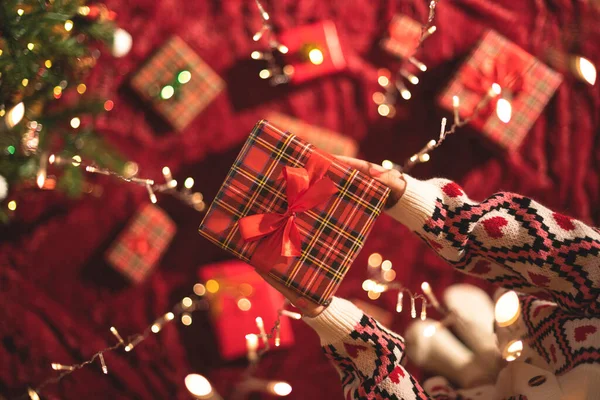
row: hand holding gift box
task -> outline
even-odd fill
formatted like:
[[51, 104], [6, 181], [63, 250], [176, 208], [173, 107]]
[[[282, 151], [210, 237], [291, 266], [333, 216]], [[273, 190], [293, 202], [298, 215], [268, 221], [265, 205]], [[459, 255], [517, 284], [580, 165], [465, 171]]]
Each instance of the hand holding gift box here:
[[250, 264], [277, 282], [319, 304], [325, 304], [336, 290], [364, 243], [389, 194], [389, 188], [317, 149], [289, 132], [283, 132], [263, 120], [257, 124], [243, 148], [199, 228], [202, 235]]

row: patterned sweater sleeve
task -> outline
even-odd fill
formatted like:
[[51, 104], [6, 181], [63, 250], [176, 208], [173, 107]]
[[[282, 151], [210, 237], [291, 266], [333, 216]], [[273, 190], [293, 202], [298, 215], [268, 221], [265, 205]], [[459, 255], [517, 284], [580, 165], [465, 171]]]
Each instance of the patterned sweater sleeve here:
[[498, 285], [551, 300], [564, 309], [581, 314], [599, 314], [600, 308], [600, 231], [572, 218], [553, 212], [531, 199], [513, 193], [497, 193], [481, 202], [472, 201], [457, 184], [443, 179], [434, 179], [424, 182], [405, 175], [407, 184], [405, 193], [399, 202], [388, 213], [417, 234], [443, 258], [460, 271], [481, 277]]
[[319, 335], [324, 353], [338, 371], [344, 389], [345, 399], [382, 399], [402, 400], [430, 399], [420, 385], [401, 365], [404, 355], [404, 338], [388, 330], [348, 301], [334, 297], [326, 310], [317, 317], [304, 319]]

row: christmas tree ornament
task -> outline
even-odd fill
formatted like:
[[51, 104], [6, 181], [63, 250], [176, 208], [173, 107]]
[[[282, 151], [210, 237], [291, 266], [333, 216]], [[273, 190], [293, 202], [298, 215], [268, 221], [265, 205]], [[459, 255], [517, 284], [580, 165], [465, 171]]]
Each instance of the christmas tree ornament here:
[[354, 157], [358, 154], [358, 144], [355, 140], [336, 132], [307, 123], [303, 121], [284, 114], [274, 112], [270, 112], [265, 119], [277, 126], [284, 128], [295, 133], [296, 135], [320, 149], [330, 154]]
[[0, 202], [4, 201], [6, 198], [8, 194], [8, 191], [9, 187], [6, 178], [1, 175], [0, 176]]
[[145, 100], [178, 131], [184, 130], [214, 99], [225, 87], [225, 83], [181, 38], [174, 36], [165, 43], [161, 48], [132, 79], [132, 87]]
[[253, 130], [200, 226], [200, 234], [301, 295], [319, 304], [327, 303], [336, 290], [364, 243], [389, 194], [389, 189], [373, 179], [349, 167], [337, 159], [320, 151], [292, 133], [285, 132], [264, 121], [260, 121]]
[[166, 213], [159, 208], [151, 204], [147, 204], [140, 207], [128, 226], [106, 252], [105, 257], [108, 263], [132, 282], [139, 283], [146, 279], [171, 242], [176, 230], [176, 226]]
[[[199, 282], [204, 282], [205, 293], [202, 295], [209, 301], [209, 311], [213, 327], [218, 341], [217, 345], [222, 358], [228, 360], [240, 358], [248, 355], [247, 341], [241, 332], [252, 332], [258, 328], [261, 339], [256, 342], [253, 351], [255, 357], [258, 350], [266, 345], [266, 335], [265, 326], [273, 326], [279, 315], [281, 308], [285, 301], [284, 297], [257, 274], [252, 267], [242, 261], [232, 260], [200, 267], [198, 271]], [[279, 327], [280, 332], [277, 347], [289, 347], [295, 342], [289, 318], [282, 318]]]
[[29, 156], [37, 152], [39, 144], [40, 138], [40, 133], [42, 129], [42, 124], [40, 124], [35, 121], [30, 121], [27, 125], [26, 129], [22, 137], [21, 146], [22, 151], [24, 155]]
[[121, 28], [117, 28], [114, 33], [112, 51], [111, 53], [114, 57], [119, 58], [123, 57], [129, 53], [132, 47], [132, 36], [128, 32]]
[[493, 31], [488, 31], [466, 62], [461, 66], [456, 75], [437, 100], [441, 106], [454, 112], [456, 118], [469, 118], [469, 122], [494, 144], [508, 151], [514, 151], [519, 147], [533, 124], [537, 119], [562, 81], [562, 76], [516, 45]]

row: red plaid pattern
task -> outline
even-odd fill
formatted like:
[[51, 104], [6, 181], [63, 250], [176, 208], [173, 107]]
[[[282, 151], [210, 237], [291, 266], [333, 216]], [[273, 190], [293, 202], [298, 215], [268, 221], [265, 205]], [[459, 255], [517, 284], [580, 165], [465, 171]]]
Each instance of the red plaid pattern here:
[[[180, 131], [187, 127], [190, 122], [218, 95], [225, 86], [224, 82], [181, 38], [174, 36], [167, 41], [164, 45], [134, 77], [132, 81], [132, 87], [146, 100], [176, 129]], [[163, 87], [176, 81], [178, 72], [185, 70], [191, 72], [191, 80], [177, 88], [174, 96], [167, 100], [160, 98], [160, 92]]]
[[[278, 316], [278, 310], [284, 305], [284, 297], [259, 276], [249, 264], [236, 260], [232, 260], [204, 266], [199, 269], [199, 277], [201, 282], [215, 280], [219, 286], [217, 293], [206, 292], [210, 305], [209, 309], [213, 327], [218, 341], [219, 352], [223, 358], [228, 360], [245, 356], [247, 351], [245, 335], [249, 333], [259, 333], [255, 320], [257, 316], [262, 318], [267, 331], [273, 326]], [[281, 318], [280, 333], [281, 347], [291, 346], [294, 342], [294, 337], [289, 318]], [[244, 298], [250, 302], [250, 308], [244, 312], [238, 305], [238, 301]]]
[[267, 120], [279, 127], [285, 127], [303, 139], [312, 144], [316, 147], [330, 154], [347, 156], [354, 157], [358, 154], [358, 144], [355, 140], [342, 135], [336, 132], [323, 128], [309, 124], [300, 120], [280, 113], [273, 112], [268, 114]]
[[459, 70], [454, 78], [438, 99], [439, 104], [446, 109], [453, 110], [452, 96], [457, 95], [460, 100], [460, 116], [466, 118], [473, 114], [474, 109], [482, 99], [482, 95], [469, 89], [465, 83], [469, 78], [466, 71], [480, 68], [484, 63], [495, 62], [502, 53], [509, 52], [522, 62], [522, 77], [525, 83], [524, 88], [511, 100], [512, 108], [512, 117], [508, 124], [501, 122], [495, 112], [486, 114], [482, 113], [470, 122], [474, 127], [482, 131], [484, 135], [503, 148], [512, 151], [516, 150], [520, 146], [526, 135], [545, 107], [562, 81], [562, 76], [516, 45], [493, 31], [489, 31], [484, 37], [471, 56]]
[[[323, 76], [340, 71], [345, 69], [347, 64], [339, 39], [335, 24], [331, 21], [323, 21], [311, 25], [303, 26], [284, 31], [279, 36], [280, 42], [286, 46], [289, 51], [284, 57], [287, 64], [293, 67], [290, 79], [291, 83], [302, 83]], [[317, 65], [309, 61], [308, 54], [311, 49], [317, 49], [321, 51], [323, 56], [323, 62]]]
[[422, 29], [422, 25], [409, 17], [404, 15], [399, 14], [394, 16], [388, 27], [389, 37], [382, 40], [381, 43], [382, 48], [388, 52], [401, 58], [409, 58], [415, 53], [419, 45]]
[[[322, 155], [330, 160], [331, 164], [325, 175], [337, 186], [338, 192], [322, 204], [297, 216], [296, 223], [302, 239], [302, 256], [286, 258], [286, 263], [275, 266], [269, 273], [275, 280], [322, 305], [333, 295], [361, 248], [376, 218], [380, 214], [389, 193], [388, 188], [330, 156]], [[252, 255], [260, 242], [249, 242], [242, 239], [237, 222], [243, 217], [263, 213], [284, 213], [287, 208], [285, 185], [281, 172], [285, 166], [304, 167], [311, 155], [319, 150], [291, 133], [281, 131], [263, 120], [257, 124], [246, 142], [200, 226], [199, 231], [203, 236], [247, 262], [252, 263]]]
[[159, 208], [151, 204], [147, 204], [140, 208], [125, 231], [122, 232], [107, 252], [106, 257], [107, 262], [133, 282], [142, 282], [152, 269], [170, 243], [176, 230], [174, 222]]

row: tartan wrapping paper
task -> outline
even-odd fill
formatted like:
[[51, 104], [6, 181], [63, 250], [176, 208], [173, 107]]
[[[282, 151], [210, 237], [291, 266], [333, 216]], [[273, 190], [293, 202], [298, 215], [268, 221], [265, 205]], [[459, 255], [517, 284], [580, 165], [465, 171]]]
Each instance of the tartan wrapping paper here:
[[312, 144], [316, 147], [328, 153], [336, 155], [341, 155], [351, 157], [355, 157], [358, 152], [358, 144], [354, 139], [344, 136], [339, 133], [323, 128], [309, 124], [301, 120], [279, 113], [273, 112], [268, 114], [266, 119], [275, 125], [280, 127], [284, 127], [288, 130], [293, 132], [306, 141]]
[[388, 27], [388, 33], [389, 37], [382, 39], [381, 43], [381, 47], [388, 52], [401, 58], [408, 58], [414, 55], [418, 47], [422, 32], [422, 25], [408, 16], [400, 14], [396, 14], [393, 18]]
[[[331, 163], [325, 175], [334, 183], [339, 191], [322, 204], [298, 215], [297, 226], [302, 239], [301, 256], [285, 258], [270, 269], [269, 276], [300, 294], [320, 304], [324, 304], [333, 295], [364, 243], [389, 194], [389, 189], [371, 178], [351, 168], [334, 158], [323, 154]], [[319, 151], [315, 147], [289, 132], [284, 132], [263, 120], [256, 125], [242, 149], [199, 228], [200, 234], [244, 261], [257, 266], [260, 260], [253, 260], [252, 256], [263, 239], [251, 243], [241, 237], [238, 220], [246, 216], [270, 212], [277, 213], [285, 212], [287, 208], [285, 181], [282, 177], [283, 166], [304, 167], [310, 157]]]
[[170, 243], [175, 233], [176, 229], [174, 222], [170, 219], [166, 213], [150, 203], [141, 207], [133, 218], [129, 225], [119, 236], [106, 253], [106, 259], [108, 263], [130, 280], [136, 283], [143, 281], [151, 271]]
[[[231, 260], [200, 267], [198, 274], [201, 283], [213, 279], [219, 284], [219, 290], [215, 293], [206, 292], [205, 296], [210, 304], [209, 309], [213, 330], [217, 339], [217, 346], [222, 357], [227, 360], [231, 360], [245, 356], [247, 351], [245, 335], [251, 333], [259, 333], [255, 319], [260, 316], [263, 320], [267, 333], [272, 328], [278, 316], [278, 310], [283, 306], [285, 299], [280, 293], [254, 272], [253, 268], [244, 262], [236, 260]], [[282, 317], [280, 321], [280, 347], [288, 347], [294, 344], [294, 337], [289, 317]], [[243, 311], [238, 305], [238, 301], [243, 298], [249, 299], [251, 306], [249, 310]], [[263, 346], [261, 340], [258, 346]]]
[[479, 130], [494, 143], [507, 150], [513, 151], [518, 148], [562, 81], [563, 77], [536, 58], [494, 31], [488, 31], [467, 61], [461, 66], [456, 75], [448, 86], [439, 97], [438, 101], [441, 106], [449, 110], [453, 110], [452, 96], [457, 95], [460, 100], [459, 113], [462, 119], [471, 116], [477, 105], [483, 98], [483, 94], [472, 90], [468, 81], [473, 79], [468, 72], [492, 65], [499, 62], [501, 58], [516, 60], [520, 65], [521, 77], [524, 82], [523, 89], [519, 91], [511, 101], [512, 107], [512, 117], [509, 123], [502, 122], [491, 108], [478, 114], [471, 122], [472, 126]]
[[[205, 108], [209, 105], [225, 86], [224, 81], [179, 37], [173, 35], [163, 46], [135, 75], [132, 80], [132, 86], [137, 93], [152, 105], [155, 110], [173, 126], [176, 130], [181, 131]], [[164, 86], [176, 82], [178, 73], [184, 69], [191, 73], [190, 81], [176, 88], [176, 93], [169, 99], [161, 99], [160, 92]]]
[[[322, 21], [314, 24], [298, 27], [282, 32], [279, 36], [279, 41], [288, 48], [288, 52], [284, 57], [286, 64], [293, 67], [293, 71], [290, 75], [290, 83], [302, 83], [320, 77], [344, 70], [347, 65], [346, 59], [343, 52], [335, 24], [331, 21]], [[323, 55], [323, 62], [317, 66], [309, 61], [308, 54], [310, 50], [315, 48], [320, 50]]]

